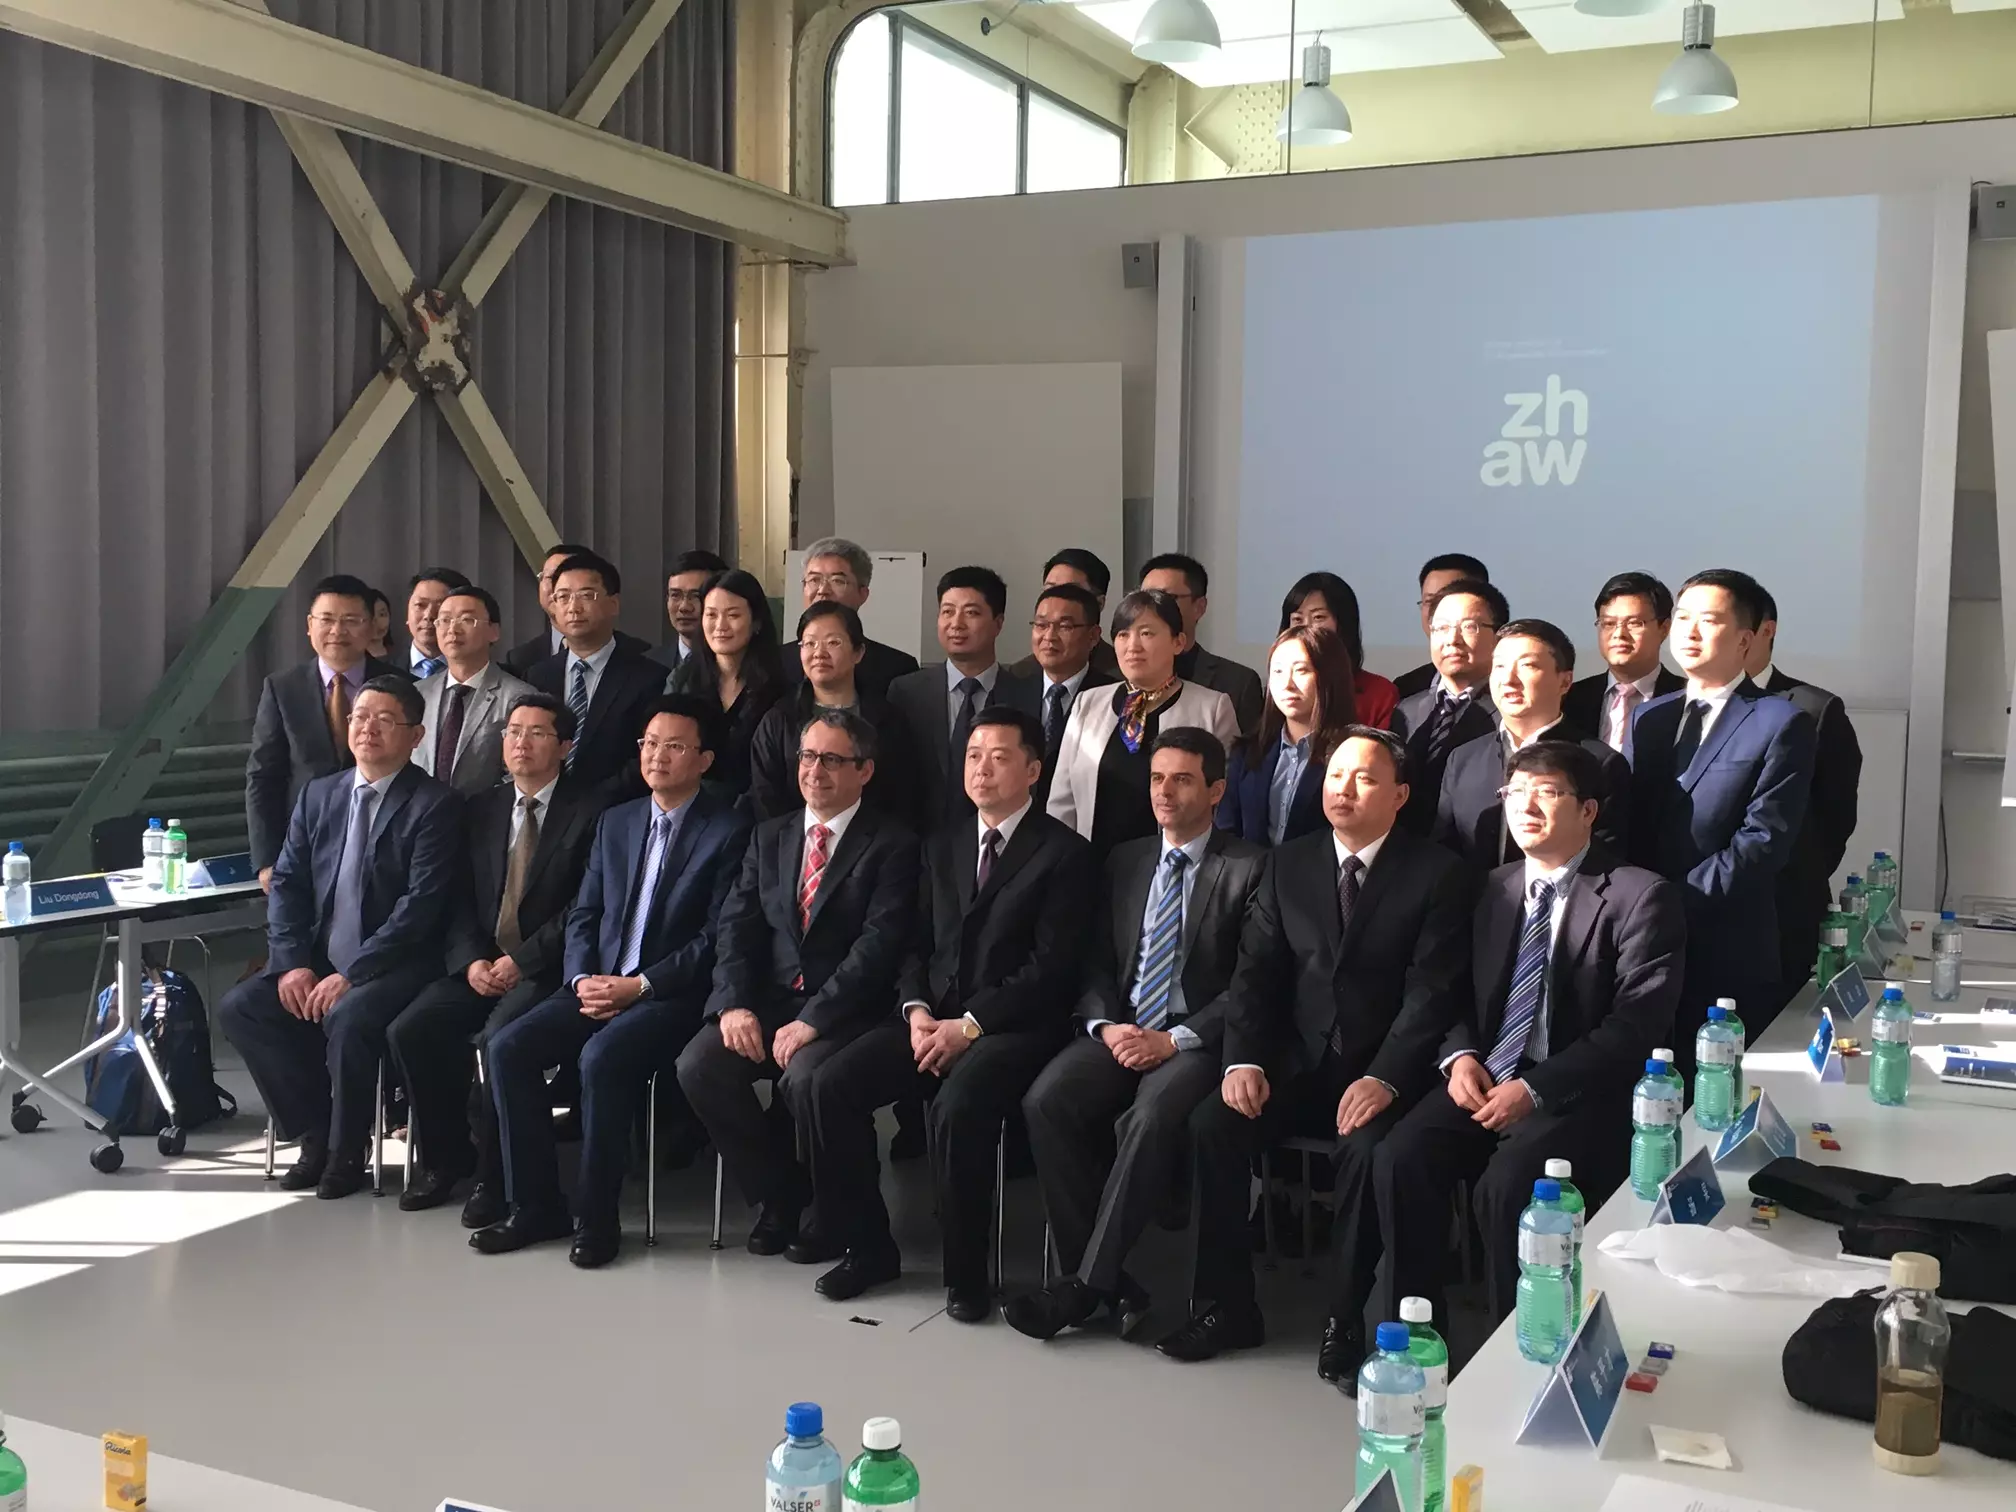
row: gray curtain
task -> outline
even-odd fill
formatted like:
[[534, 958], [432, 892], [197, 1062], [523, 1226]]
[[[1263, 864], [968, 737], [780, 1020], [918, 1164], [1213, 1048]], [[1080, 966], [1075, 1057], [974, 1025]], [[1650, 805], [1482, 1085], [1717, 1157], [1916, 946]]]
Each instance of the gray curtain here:
[[[133, 714], [375, 368], [385, 334], [377, 306], [265, 111], [51, 46], [0, 34], [0, 646], [0, 735], [119, 726]], [[655, 641], [663, 636], [658, 574], [670, 554], [697, 545], [732, 553], [732, 247], [615, 212], [554, 200], [476, 316], [475, 374], [562, 536], [592, 543], [626, 571], [625, 625]], [[401, 618], [406, 578], [420, 566], [452, 564], [499, 594], [508, 642], [540, 625], [531, 577], [430, 399], [419, 400], [211, 707], [211, 722], [248, 718], [264, 673], [305, 656], [306, 585], [330, 571], [349, 571], [385, 588]], [[556, 108], [622, 15], [625, 0], [273, 0], [276, 15], [547, 109]], [[689, 0], [607, 122], [610, 131], [717, 168], [732, 167], [733, 0]], [[421, 280], [438, 279], [478, 223], [499, 182], [388, 146], [345, 138]]]

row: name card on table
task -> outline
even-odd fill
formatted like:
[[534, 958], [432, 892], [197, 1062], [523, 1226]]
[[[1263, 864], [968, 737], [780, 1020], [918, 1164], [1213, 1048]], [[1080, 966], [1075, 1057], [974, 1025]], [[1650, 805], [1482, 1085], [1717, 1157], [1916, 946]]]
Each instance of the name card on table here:
[[1858, 1015], [1868, 1006], [1870, 999], [1867, 983], [1857, 966], [1851, 963], [1826, 984], [1820, 993], [1818, 1001], [1823, 1010], [1832, 1010], [1837, 1024], [1852, 1024]]
[[501, 1512], [501, 1510], [483, 1505], [455, 1500], [445, 1500], [437, 1507], [437, 1512]]
[[1405, 1507], [1391, 1470], [1383, 1470], [1370, 1488], [1354, 1499], [1343, 1512], [1405, 1512]]
[[1725, 1200], [1708, 1146], [1703, 1145], [1663, 1183], [1650, 1223], [1706, 1225], [1724, 1208]]
[[192, 888], [229, 886], [247, 883], [256, 879], [257, 872], [249, 851], [204, 858], [193, 863], [189, 872], [189, 884]]
[[116, 906], [117, 901], [106, 877], [96, 877], [63, 879], [30, 883], [30, 916], [43, 916]]
[[1841, 1055], [1836, 1046], [1836, 1032], [1831, 1008], [1823, 1003], [1820, 1018], [1806, 1052], [1810, 1070], [1821, 1083], [1838, 1083], [1845, 1080], [1845, 1072]]
[[1769, 1159], [1793, 1156], [1798, 1152], [1797, 1137], [1766, 1093], [1759, 1091], [1745, 1108], [1735, 1123], [1722, 1134], [1713, 1158], [1716, 1166], [1729, 1165], [1740, 1153], [1742, 1165], [1766, 1163]]
[[1531, 1405], [1515, 1441], [1522, 1443], [1559, 1443], [1580, 1438], [1599, 1450], [1631, 1368], [1605, 1294], [1599, 1292], [1586, 1310], [1581, 1325]]

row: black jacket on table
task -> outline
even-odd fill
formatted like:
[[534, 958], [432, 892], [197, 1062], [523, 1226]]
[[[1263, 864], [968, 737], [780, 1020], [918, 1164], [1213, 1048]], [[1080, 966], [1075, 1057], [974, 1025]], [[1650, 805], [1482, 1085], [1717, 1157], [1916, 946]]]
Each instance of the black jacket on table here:
[[1002, 849], [984, 889], [975, 891], [979, 848], [978, 818], [970, 815], [948, 821], [924, 843], [918, 907], [911, 945], [898, 981], [898, 1003], [923, 1002], [941, 1020], [971, 1013], [984, 1032], [1033, 1031], [1063, 1035], [1077, 995], [1089, 936], [1096, 884], [1089, 843], [1031, 805]]
[[[629, 797], [643, 791], [637, 743], [643, 732], [645, 707], [664, 691], [666, 670], [647, 656], [648, 646], [632, 652], [619, 642], [591, 693], [587, 717], [577, 732], [572, 763], [567, 770], [591, 786], [602, 786], [610, 797]], [[565, 649], [535, 664], [524, 678], [540, 691], [566, 703], [569, 655]]]
[[[897, 678], [890, 684], [886, 698], [911, 733], [917, 757], [919, 798], [916, 809], [921, 829], [928, 830], [944, 822], [947, 815], [971, 816], [973, 809], [963, 790], [963, 751], [956, 766], [950, 754], [950, 728], [956, 705], [950, 691], [945, 662], [932, 662]], [[979, 703], [980, 709], [1006, 705], [1041, 717], [1037, 691], [1040, 681], [1019, 678], [1001, 665], [992, 688]]]
[[1857, 736], [1840, 697], [1800, 680], [1774, 667], [1766, 696], [1787, 700], [1810, 715], [1816, 726], [1813, 767], [1806, 816], [1777, 886], [1777, 904], [1787, 972], [1780, 985], [1789, 990], [1804, 981], [1811, 970], [1822, 922], [1832, 903], [1832, 877], [1840, 866], [1857, 823], [1859, 787], [1863, 759]]
[[1396, 825], [1365, 872], [1347, 935], [1340, 922], [1339, 867], [1334, 837], [1328, 829], [1274, 848], [1254, 898], [1228, 997], [1224, 1057], [1226, 1066], [1251, 1064], [1282, 1080], [1321, 1064], [1333, 1027], [1342, 1028], [1341, 1069], [1345, 1082], [1369, 1075], [1392, 1086], [1403, 1100], [1427, 1088], [1435, 1074], [1437, 1047], [1468, 1002], [1474, 874], [1447, 849], [1407, 834]]
[[[525, 979], [560, 973], [567, 917], [585, 872], [598, 821], [606, 805], [606, 795], [574, 774], [562, 772], [540, 820], [537, 843], [517, 913], [523, 943], [510, 954]], [[519, 796], [517, 786], [507, 781], [467, 800], [463, 814], [469, 871], [461, 900], [452, 913], [446, 964], [450, 975], [462, 975], [475, 960], [495, 960], [502, 952], [494, 934], [503, 897], [512, 842], [512, 818]]]
[[[1181, 988], [1185, 1012], [1176, 1022], [1196, 1033], [1208, 1048], [1218, 1049], [1224, 1037], [1225, 995], [1237, 964], [1239, 947], [1252, 898], [1260, 882], [1268, 852], [1265, 847], [1213, 828], [1183, 916]], [[1121, 843], [1108, 857], [1093, 924], [1084, 987], [1076, 1007], [1081, 1028], [1099, 1020], [1127, 1024], [1136, 1022], [1131, 999], [1136, 986], [1147, 907], [1156, 869], [1161, 865], [1162, 841], [1160, 835]]]
[[1429, 739], [1437, 695], [1441, 686], [1439, 679], [1428, 689], [1400, 699], [1388, 728], [1405, 742], [1409, 756], [1409, 797], [1400, 817], [1401, 826], [1417, 836], [1428, 836], [1434, 828], [1448, 755], [1465, 743], [1497, 730], [1497, 718], [1488, 690], [1480, 688], [1468, 698], [1449, 736], [1443, 762], [1430, 760]]
[[[1482, 870], [1490, 870], [1521, 855], [1505, 831], [1503, 803], [1497, 795], [1504, 785], [1508, 749], [1502, 730], [1474, 738], [1453, 750], [1445, 767], [1431, 837]], [[1597, 739], [1582, 737], [1564, 720], [1537, 738], [1579, 744], [1594, 757], [1602, 771], [1606, 791], [1600, 796], [1595, 832], [1597, 840], [1616, 854], [1624, 855], [1630, 806], [1630, 767], [1623, 757]]]
[[885, 1019], [904, 956], [911, 944], [918, 896], [919, 844], [913, 832], [898, 820], [864, 803], [846, 825], [822, 872], [806, 928], [800, 929], [799, 889], [804, 863], [806, 832], [803, 807], [758, 824], [718, 919], [713, 987], [704, 1012], [711, 1019], [738, 1007], [755, 1012], [767, 1035], [795, 1017], [829, 1038], [842, 1029]]
[[[761, 821], [797, 812], [804, 806], [797, 778], [797, 753], [803, 724], [816, 710], [809, 685], [799, 681], [767, 710], [751, 737], [748, 754], [750, 777], [748, 792], [752, 812]], [[857, 688], [859, 702], [854, 708], [876, 731], [875, 773], [864, 791], [865, 800], [915, 830], [920, 826], [918, 765], [920, 760], [911, 730], [886, 699]]]
[[[1520, 1074], [1548, 1112], [1564, 1111], [1590, 1093], [1620, 1101], [1628, 1097], [1653, 1049], [1667, 1042], [1681, 998], [1686, 949], [1685, 911], [1678, 888], [1655, 873], [1626, 864], [1599, 843], [1592, 846], [1567, 885], [1565, 912], [1549, 956], [1544, 1002], [1548, 1054]], [[1440, 1060], [1469, 1051], [1485, 1062], [1497, 1044], [1524, 922], [1526, 864], [1522, 859], [1492, 871], [1474, 913], [1472, 948], [1473, 999], [1442, 1045]]]
[[[319, 659], [312, 660], [267, 676], [262, 687], [246, 768], [246, 805], [250, 851], [255, 869], [274, 866], [285, 840], [293, 807], [308, 782], [354, 764], [346, 744], [339, 749], [329, 730]], [[362, 681], [384, 675], [410, 676], [395, 664], [367, 656]]]

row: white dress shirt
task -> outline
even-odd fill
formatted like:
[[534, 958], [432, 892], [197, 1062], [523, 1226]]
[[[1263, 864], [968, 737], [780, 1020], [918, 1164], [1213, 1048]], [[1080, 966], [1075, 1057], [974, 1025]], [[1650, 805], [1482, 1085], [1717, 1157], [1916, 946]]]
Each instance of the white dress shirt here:
[[601, 677], [613, 656], [616, 644], [613, 636], [586, 659], [569, 650], [564, 665], [565, 672], [561, 697], [565, 703], [572, 691], [576, 665], [588, 668], [587, 687], [587, 698], [591, 705]]
[[1775, 664], [1768, 661], [1764, 668], [1755, 676], [1751, 680], [1761, 691], [1767, 691], [1771, 688], [1775, 675]]
[[[1740, 673], [1736, 678], [1724, 686], [1712, 689], [1699, 687], [1691, 678], [1683, 695], [1682, 726], [1685, 722], [1686, 704], [1698, 701], [1707, 703], [1708, 709], [1702, 720], [1699, 741], [1704, 744], [1710, 731], [1729, 701], [1748, 679]], [[1677, 730], [1674, 743], [1679, 743]]]
[[975, 701], [975, 712], [985, 708], [998, 679], [1000, 668], [998, 662], [990, 665], [985, 671], [975, 674], [962, 673], [949, 658], [944, 664], [948, 689], [946, 733], [949, 739], [957, 723], [962, 699], [958, 686], [970, 674], [981, 684], [981, 691]]
[[1046, 671], [1043, 675], [1043, 684], [1039, 706], [1039, 718], [1047, 720], [1054, 690], [1062, 689], [1064, 693], [1063, 704], [1067, 715], [1084, 685], [1090, 670], [1089, 663], [1080, 668], [1078, 672], [1060, 681], [1052, 679]]
[[1558, 727], [1562, 722], [1558, 717], [1524, 740], [1517, 740], [1510, 729], [1501, 722], [1499, 733], [1505, 750], [1508, 756], [1542, 739], [1550, 732]]
[[[1182, 846], [1172, 846], [1163, 835], [1136, 945], [1136, 992], [1142, 978], [1141, 967], [1145, 964], [1151, 928], [1167, 894], [1168, 858], [1173, 851], [1180, 850], [1189, 858], [1183, 872], [1181, 915], [1183, 933], [1187, 933], [1189, 913], [1199, 872], [1212, 832], [1209, 827]], [[1179, 941], [1168, 1003], [1169, 1018], [1176, 1021], [1188, 1015], [1181, 979], [1186, 955]], [[1178, 1021], [1167, 1030], [1179, 1051], [1201, 1049], [1204, 1041], [1192, 1030]], [[1098, 1019], [1087, 1022], [1087, 1032], [1094, 1038], [1113, 1020]], [[1138, 1009], [1141, 1004], [1130, 999], [1130, 1005]]]
[[862, 800], [857, 799], [854, 804], [829, 819], [820, 820], [808, 806], [802, 811], [803, 829], [808, 836], [814, 827], [823, 824], [829, 832], [828, 856], [829, 861], [846, 829], [861, 810]]

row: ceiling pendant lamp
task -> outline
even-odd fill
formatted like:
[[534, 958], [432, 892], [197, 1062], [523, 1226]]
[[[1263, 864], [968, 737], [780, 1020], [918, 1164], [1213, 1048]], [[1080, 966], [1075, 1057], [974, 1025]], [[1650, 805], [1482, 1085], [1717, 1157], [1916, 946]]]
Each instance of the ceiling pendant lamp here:
[[1132, 45], [1133, 55], [1145, 61], [1164, 64], [1194, 63], [1216, 55], [1223, 49], [1218, 25], [1205, 0], [1156, 0], [1139, 23]]
[[1738, 85], [1728, 65], [1713, 52], [1715, 7], [1706, 3], [1688, 4], [1683, 14], [1682, 52], [1665, 70], [1654, 93], [1653, 108], [1662, 113], [1690, 115], [1710, 114], [1733, 108], [1738, 104]]
[[1352, 139], [1353, 127], [1347, 107], [1331, 87], [1331, 51], [1320, 42], [1320, 37], [1303, 51], [1303, 81], [1281, 113], [1275, 132], [1277, 139], [1293, 147], [1317, 147], [1341, 145]]

